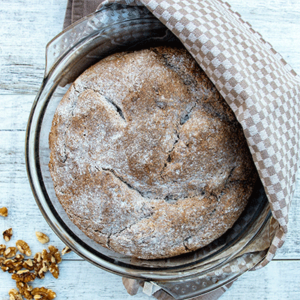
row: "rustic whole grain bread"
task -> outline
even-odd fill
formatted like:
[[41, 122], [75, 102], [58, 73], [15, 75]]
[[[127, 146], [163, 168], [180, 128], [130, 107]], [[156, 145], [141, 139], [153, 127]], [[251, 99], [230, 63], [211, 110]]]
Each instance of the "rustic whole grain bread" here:
[[51, 152], [49, 165], [57, 197], [72, 221], [89, 237], [103, 246], [123, 254], [145, 259], [167, 258], [195, 250], [208, 244], [219, 237], [233, 225], [245, 207], [257, 176], [242, 130], [232, 111], [207, 77], [186, 50], [166, 47], [158, 47], [151, 49], [111, 55], [85, 71], [72, 85], [60, 103], [55, 114], [49, 139]]

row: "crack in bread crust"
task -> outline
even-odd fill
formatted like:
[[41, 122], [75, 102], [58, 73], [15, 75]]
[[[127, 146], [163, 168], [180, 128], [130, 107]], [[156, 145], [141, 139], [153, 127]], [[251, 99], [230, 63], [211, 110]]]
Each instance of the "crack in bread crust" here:
[[113, 169], [102, 168], [102, 170], [107, 171], [105, 172], [110, 172], [112, 175], [123, 183], [130, 189], [134, 190], [138, 193], [143, 197], [144, 197], [143, 193], [137, 189], [132, 186], [127, 182], [120, 176], [117, 175]]
[[158, 47], [141, 51], [115, 54], [104, 59], [86, 71], [76, 80], [60, 103], [54, 116], [49, 141], [51, 151], [49, 167], [57, 197], [72, 221], [88, 236], [103, 246], [120, 253], [146, 259], [165, 258], [192, 251], [204, 246], [220, 236], [231, 227], [244, 209], [251, 194], [257, 175], [242, 129], [228, 105], [185, 49]]

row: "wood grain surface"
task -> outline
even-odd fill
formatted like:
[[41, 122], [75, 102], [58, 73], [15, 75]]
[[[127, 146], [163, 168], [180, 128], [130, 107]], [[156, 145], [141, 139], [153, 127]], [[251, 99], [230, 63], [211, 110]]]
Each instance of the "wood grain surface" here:
[[[49, 235], [52, 244], [61, 249], [65, 246], [51, 230], [41, 214], [33, 197], [27, 178], [24, 154], [26, 125], [32, 103], [43, 79], [45, 60], [45, 46], [53, 37], [61, 31], [67, 0], [0, 0], [0, 176], [0, 207], [7, 206], [9, 210], [9, 216], [5, 218], [0, 217], [0, 232], [12, 227], [14, 231], [13, 239], [7, 244], [11, 247], [17, 239], [23, 239], [28, 242], [34, 253], [45, 247], [36, 240], [35, 231], [42, 231]], [[225, 300], [253, 300], [300, 299], [300, 217], [300, 173], [298, 172], [296, 189], [289, 217], [289, 232], [285, 244], [278, 252], [275, 259], [266, 267], [260, 270], [244, 274], [220, 299]], [[296, 71], [300, 75], [300, 0], [229, 0], [233, 10], [239, 12], [245, 20], [252, 24], [254, 29], [261, 33]], [[56, 291], [58, 300], [69, 299], [132, 299], [143, 300], [154, 299], [140, 292], [133, 298], [127, 294], [122, 285], [121, 278], [100, 269], [84, 261], [74, 253], [70, 253], [62, 262], [60, 279], [56, 280], [48, 273], [44, 281], [36, 280], [33, 286], [45, 286]], [[9, 274], [0, 272], [0, 300], [9, 300], [8, 290], [14, 287], [14, 283]]]

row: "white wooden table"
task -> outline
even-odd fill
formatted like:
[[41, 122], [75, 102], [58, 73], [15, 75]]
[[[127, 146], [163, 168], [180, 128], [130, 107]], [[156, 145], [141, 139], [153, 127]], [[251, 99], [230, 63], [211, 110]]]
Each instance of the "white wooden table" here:
[[[0, 217], [0, 231], [12, 227], [14, 231], [13, 239], [8, 243], [12, 247], [17, 239], [22, 239], [28, 242], [34, 253], [43, 249], [43, 245], [37, 242], [35, 235], [36, 230], [44, 232], [49, 235], [52, 244], [61, 249], [65, 247], [51, 230], [38, 209], [30, 189], [25, 168], [24, 149], [25, 128], [31, 106], [43, 78], [45, 45], [52, 38], [59, 33], [62, 27], [67, 0], [0, 0], [0, 190], [0, 207], [5, 206], [9, 208], [9, 216], [5, 218]], [[289, 232], [287, 240], [274, 259], [267, 267], [258, 271], [245, 273], [220, 300], [291, 299], [300, 299], [300, 217], [300, 176], [298, 171], [298, 180], [290, 215]], [[245, 20], [261, 33], [299, 74], [300, 70], [300, 0], [228, 0], [234, 10], [239, 12]], [[57, 281], [48, 273], [44, 281], [36, 280], [33, 286], [45, 286], [56, 291], [58, 300], [73, 299], [127, 299], [146, 300], [151, 298], [142, 293], [132, 298], [126, 292], [122, 285], [120, 277], [101, 270], [86, 262], [72, 252], [64, 260], [60, 266], [61, 275]], [[0, 272], [0, 299], [9, 299], [7, 291], [15, 286], [15, 282], [11, 279], [9, 274]], [[0, 244], [4, 242], [0, 236]]]

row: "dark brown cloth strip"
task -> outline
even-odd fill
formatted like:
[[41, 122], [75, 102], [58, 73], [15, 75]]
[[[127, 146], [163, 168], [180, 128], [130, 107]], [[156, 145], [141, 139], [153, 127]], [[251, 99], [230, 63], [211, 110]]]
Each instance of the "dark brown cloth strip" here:
[[95, 11], [97, 8], [104, 0], [68, 0], [68, 2], [65, 16], [63, 28], [65, 28], [77, 21], [83, 17]]

